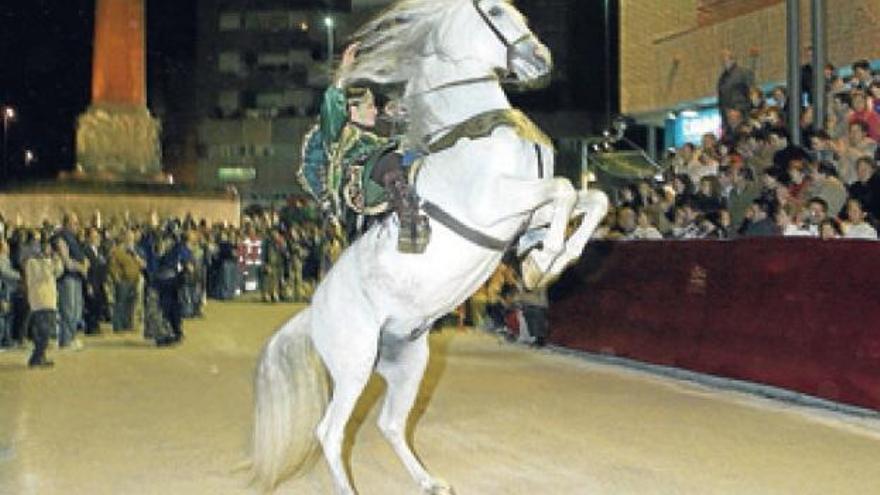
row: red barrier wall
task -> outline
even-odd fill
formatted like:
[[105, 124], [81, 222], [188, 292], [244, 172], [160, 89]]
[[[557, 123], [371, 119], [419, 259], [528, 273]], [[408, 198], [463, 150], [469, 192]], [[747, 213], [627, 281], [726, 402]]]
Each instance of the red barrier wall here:
[[551, 290], [551, 342], [562, 346], [777, 386], [840, 402], [880, 410], [880, 242], [775, 238], [731, 241], [643, 241], [591, 243], [579, 264], [571, 268]]

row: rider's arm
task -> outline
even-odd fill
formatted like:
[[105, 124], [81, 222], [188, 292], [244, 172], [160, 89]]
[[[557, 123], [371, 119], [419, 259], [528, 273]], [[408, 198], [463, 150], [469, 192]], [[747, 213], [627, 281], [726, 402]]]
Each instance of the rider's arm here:
[[320, 126], [326, 150], [330, 148], [330, 145], [337, 142], [344, 126], [348, 119], [344, 90], [336, 86], [331, 86], [325, 91], [321, 108], [320, 122]]
[[[325, 146], [328, 151], [333, 143], [337, 142], [348, 118], [346, 97], [342, 78], [337, 78], [335, 83], [325, 90], [321, 107], [320, 126]], [[344, 73], [354, 65], [359, 44], [355, 43], [345, 48], [342, 56], [340, 72]]]

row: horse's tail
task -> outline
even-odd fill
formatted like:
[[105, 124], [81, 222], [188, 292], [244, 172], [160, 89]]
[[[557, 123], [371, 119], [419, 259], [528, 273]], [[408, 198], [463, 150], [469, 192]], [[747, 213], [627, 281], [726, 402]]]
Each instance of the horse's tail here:
[[280, 481], [309, 467], [315, 458], [318, 445], [315, 436], [316, 427], [322, 416], [328, 401], [327, 374], [309, 336], [310, 310], [306, 309], [285, 324], [270, 340], [263, 351], [257, 367], [255, 382], [255, 411], [251, 463], [252, 481], [266, 491], [271, 491]]

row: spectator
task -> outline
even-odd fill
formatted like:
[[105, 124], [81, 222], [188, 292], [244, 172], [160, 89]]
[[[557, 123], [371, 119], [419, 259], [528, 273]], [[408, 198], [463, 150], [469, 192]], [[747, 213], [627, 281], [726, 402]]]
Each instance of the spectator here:
[[880, 80], [874, 80], [871, 84], [868, 90], [868, 95], [870, 99], [870, 106], [873, 110], [875, 114], [880, 114]]
[[809, 230], [803, 227], [800, 221], [801, 211], [795, 204], [789, 204], [777, 209], [775, 217], [776, 225], [783, 236], [790, 237], [812, 237], [813, 235]]
[[166, 346], [178, 343], [183, 339], [182, 322], [182, 313], [180, 293], [184, 270], [192, 270], [192, 260], [191, 255], [177, 233], [172, 229], [168, 229], [160, 239], [157, 249], [157, 268], [155, 274], [151, 275], [151, 282], [157, 291], [159, 304], [164, 320], [170, 328], [170, 334], [156, 333], [155, 338], [157, 346]]
[[859, 89], [865, 91], [867, 91], [873, 81], [873, 76], [871, 70], [870, 62], [865, 59], [860, 59], [852, 64], [853, 79], [852, 79], [851, 84], [854, 89]]
[[692, 239], [699, 238], [699, 228], [696, 222], [697, 216], [690, 204], [686, 203], [675, 208], [673, 226], [671, 232], [672, 239]]
[[712, 176], [717, 176], [719, 171], [719, 162], [714, 156], [714, 152], [707, 152], [704, 150], [698, 154], [696, 162], [692, 162], [688, 169], [687, 174], [690, 178], [692, 184], [698, 184], [703, 177]]
[[880, 174], [877, 173], [875, 163], [872, 158], [866, 156], [859, 158], [856, 162], [856, 179], [850, 186], [848, 190], [851, 198], [858, 199], [861, 205], [876, 218], [880, 215]]
[[732, 187], [728, 197], [728, 206], [730, 217], [732, 232], [738, 232], [745, 219], [747, 211], [754, 200], [758, 199], [761, 193], [761, 187], [754, 182], [752, 172], [750, 169], [743, 167], [731, 169], [727, 172], [730, 176]]
[[521, 290], [518, 296], [518, 302], [522, 311], [522, 315], [525, 325], [520, 330], [520, 341], [530, 343], [537, 347], [545, 347], [549, 334], [547, 320], [548, 302], [547, 289], [538, 289], [533, 291]]
[[745, 226], [745, 230], [742, 234], [746, 237], [762, 237], [775, 236], [781, 233], [772, 219], [774, 213], [772, 204], [763, 200], [754, 200], [747, 215], [748, 222]]
[[840, 239], [843, 235], [839, 222], [833, 218], [828, 218], [819, 223], [819, 236], [821, 240]]
[[802, 159], [794, 159], [789, 162], [787, 170], [789, 181], [787, 188], [789, 202], [793, 203], [798, 209], [804, 208], [810, 196], [808, 192], [812, 185], [812, 179], [807, 173], [806, 167]]
[[13, 346], [14, 338], [14, 328], [15, 324], [13, 306], [14, 295], [19, 291], [21, 277], [18, 271], [13, 268], [10, 258], [10, 254], [9, 245], [1, 234], [0, 236], [0, 350]]
[[70, 346], [77, 350], [82, 348], [82, 343], [75, 337], [78, 327], [83, 318], [83, 283], [88, 271], [89, 265], [81, 245], [77, 238], [79, 231], [79, 221], [76, 214], [70, 213], [63, 217], [63, 228], [59, 231], [56, 241], [56, 245], [64, 267], [64, 273], [59, 284], [59, 347], [63, 348]]
[[785, 86], [777, 86], [771, 91], [772, 105], [778, 109], [780, 119], [783, 123], [787, 122], [787, 118], [790, 112], [788, 92]]
[[848, 137], [849, 125], [849, 116], [852, 111], [850, 93], [844, 90], [832, 93], [825, 127], [831, 138], [835, 140], [844, 139]]
[[856, 90], [852, 92], [852, 111], [849, 115], [848, 122], [850, 125], [859, 121], [864, 122], [867, 126], [867, 135], [875, 142], [880, 141], [880, 116], [875, 112], [873, 107], [869, 102], [865, 92], [860, 90]]
[[675, 176], [673, 179], [672, 184], [675, 195], [675, 205], [678, 206], [692, 201], [694, 194], [694, 188], [693, 183], [687, 174], [681, 174]]
[[686, 142], [682, 146], [677, 152], [673, 161], [673, 170], [676, 175], [686, 174], [691, 165], [696, 162], [696, 148], [692, 143]]
[[819, 236], [820, 225], [825, 220], [829, 218], [828, 204], [822, 198], [814, 197], [809, 201], [806, 213], [805, 223], [805, 227], [810, 231], [813, 236]]
[[750, 107], [749, 114], [751, 118], [757, 120], [766, 107], [766, 100], [763, 92], [759, 86], [751, 86], [749, 89], [749, 93]]
[[192, 258], [192, 266], [190, 270], [185, 271], [182, 291], [183, 297], [182, 312], [183, 318], [201, 317], [205, 299], [206, 267], [206, 247], [202, 240], [200, 232], [195, 228], [191, 228], [186, 233], [186, 247]]
[[262, 269], [261, 286], [262, 298], [264, 302], [279, 302], [284, 292], [285, 280], [285, 268], [289, 262], [290, 255], [287, 243], [281, 231], [273, 229], [267, 235], [263, 242], [262, 250]]
[[634, 208], [627, 206], [623, 206], [618, 209], [617, 218], [617, 227], [622, 239], [627, 240], [635, 239], [636, 221], [636, 214]]
[[731, 50], [725, 49], [721, 53], [723, 69], [718, 81], [717, 88], [719, 110], [722, 116], [723, 134], [732, 133], [733, 129], [728, 126], [727, 113], [728, 109], [738, 109], [744, 116], [752, 106], [749, 96], [749, 90], [754, 84], [754, 76], [753, 71], [739, 66], [735, 56]]
[[113, 304], [112, 315], [112, 327], [114, 332], [126, 331], [131, 330], [135, 327], [135, 310], [137, 302], [138, 294], [143, 293], [143, 282], [142, 272], [146, 267], [146, 262], [143, 255], [139, 252], [135, 243], [135, 233], [131, 230], [126, 229], [119, 243], [111, 252], [109, 266], [109, 274]]
[[645, 239], [650, 240], [663, 239], [663, 236], [651, 222], [648, 212], [645, 208], [639, 208], [636, 213], [636, 227], [633, 231], [630, 239]]
[[809, 188], [807, 193], [811, 200], [815, 198], [819, 198], [827, 205], [825, 210], [838, 213], [842, 210], [847, 197], [847, 189], [837, 177], [837, 172], [834, 166], [828, 162], [819, 162], [812, 174], [812, 183]]
[[842, 140], [837, 142], [836, 151], [840, 157], [838, 173], [842, 181], [847, 185], [853, 184], [857, 179], [856, 166], [859, 159], [863, 157], [873, 157], [877, 148], [877, 142], [868, 137], [868, 125], [862, 121], [858, 120], [849, 125], [849, 139], [846, 141]]
[[847, 220], [843, 226], [844, 237], [850, 239], [858, 239], [877, 240], [877, 230], [866, 220], [867, 216], [860, 201], [854, 198], [850, 198], [847, 202], [846, 207]]
[[711, 213], [719, 211], [723, 206], [720, 189], [720, 184], [716, 176], [703, 176], [699, 182], [699, 188], [692, 201], [693, 206], [698, 210], [704, 213]]
[[88, 230], [88, 237], [85, 249], [85, 255], [88, 262], [88, 268], [85, 281], [85, 333], [91, 335], [100, 334], [100, 323], [108, 312], [108, 305], [106, 287], [108, 280], [108, 261], [102, 245], [101, 234], [97, 228], [93, 227]]
[[46, 352], [50, 335], [56, 324], [58, 301], [57, 279], [63, 275], [65, 270], [62, 258], [59, 254], [69, 255], [66, 244], [62, 239], [58, 239], [58, 254], [53, 252], [50, 242], [46, 239], [40, 241], [34, 236], [31, 244], [23, 255], [24, 263], [24, 275], [28, 305], [30, 309], [28, 320], [29, 333], [34, 343], [34, 347], [28, 363], [28, 367], [50, 367], [55, 364], [46, 358]]

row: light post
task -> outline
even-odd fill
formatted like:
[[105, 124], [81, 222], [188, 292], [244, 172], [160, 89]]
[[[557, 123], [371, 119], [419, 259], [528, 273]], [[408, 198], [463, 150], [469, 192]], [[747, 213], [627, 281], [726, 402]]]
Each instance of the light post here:
[[324, 20], [325, 27], [327, 28], [327, 56], [328, 70], [332, 77], [333, 68], [334, 48], [334, 32], [335, 22], [332, 16], [327, 16]]
[[9, 106], [2, 107], [3, 131], [3, 141], [2, 164], [2, 176], [6, 178], [8, 159], [8, 135], [9, 123], [16, 118], [16, 112], [14, 108]]

